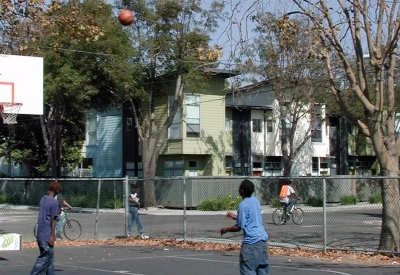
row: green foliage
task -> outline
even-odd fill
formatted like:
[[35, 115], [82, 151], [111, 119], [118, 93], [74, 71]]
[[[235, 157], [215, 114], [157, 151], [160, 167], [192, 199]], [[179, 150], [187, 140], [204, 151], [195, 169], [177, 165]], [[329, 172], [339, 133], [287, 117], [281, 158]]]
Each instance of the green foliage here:
[[223, 196], [218, 196], [220, 197], [212, 198], [208, 198], [201, 201], [199, 205], [199, 209], [206, 211], [212, 211], [229, 210], [233, 210], [237, 209], [238, 206], [242, 199], [241, 197]]
[[[73, 206], [73, 207], [92, 208], [96, 208], [97, 206], [97, 195], [93, 194], [90, 194], [86, 195], [77, 195], [69, 196], [68, 199], [69, 204]], [[123, 199], [119, 197], [115, 198], [111, 195], [106, 195], [108, 196], [102, 196], [100, 199], [100, 203], [99, 207], [102, 208], [118, 209], [123, 207]]]
[[380, 193], [374, 193], [376, 194], [371, 194], [369, 197], [368, 201], [370, 202], [368, 203], [375, 204], [382, 203], [382, 197]]
[[1, 194], [0, 195], [0, 204], [8, 202], [7, 201], [7, 194], [5, 193]]
[[73, 206], [74, 207], [93, 208], [96, 208], [97, 204], [97, 197], [96, 195], [92, 195], [88, 194], [90, 195], [77, 195], [69, 196], [68, 200], [69, 204]]
[[323, 200], [320, 198], [315, 196], [311, 196], [306, 199], [306, 204], [312, 206], [316, 207], [320, 207], [323, 206]]
[[278, 197], [275, 197], [271, 199], [271, 206], [275, 208], [281, 207], [280, 206], [280, 201]]
[[111, 198], [109, 199], [105, 202], [104, 203], [104, 208], [109, 208], [114, 209], [123, 208], [123, 199], [121, 198], [116, 198], [115, 200]]
[[14, 204], [23, 204], [23, 198], [20, 196], [16, 194], [12, 194], [4, 193], [0, 195], [0, 205], [1, 203]]
[[[129, 33], [119, 23], [114, 14], [112, 5], [106, 4], [96, 0], [87, 0], [74, 2], [60, 2], [57, 8], [47, 9], [46, 19], [48, 24], [43, 24], [36, 30], [42, 34], [40, 38], [29, 44], [38, 49], [33, 55], [44, 57], [44, 110], [43, 123], [36, 117], [25, 115], [19, 116], [18, 123], [11, 134], [5, 126], [0, 131], [0, 139], [5, 140], [0, 146], [3, 152], [11, 151], [12, 158], [15, 162], [27, 166], [32, 176], [40, 176], [44, 173], [56, 169], [55, 151], [56, 127], [60, 127], [62, 163], [63, 167], [71, 168], [81, 161], [81, 151], [85, 135], [85, 118], [86, 110], [91, 108], [101, 111], [107, 110], [121, 104], [124, 93], [134, 93], [135, 80], [140, 78], [140, 74], [136, 73], [137, 62], [132, 62], [131, 57], [135, 55]], [[60, 114], [57, 122], [54, 114]]]
[[349, 195], [347, 196], [342, 196], [340, 199], [340, 204], [343, 205], [354, 205], [358, 203], [358, 198], [354, 195]]

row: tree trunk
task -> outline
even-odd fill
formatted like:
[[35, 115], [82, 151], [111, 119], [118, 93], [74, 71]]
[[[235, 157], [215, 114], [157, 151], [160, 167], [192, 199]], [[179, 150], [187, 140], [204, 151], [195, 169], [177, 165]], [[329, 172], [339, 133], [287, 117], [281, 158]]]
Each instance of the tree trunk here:
[[398, 174], [397, 161], [393, 161], [387, 164], [388, 168], [387, 167], [388, 174], [383, 176], [391, 177], [392, 178], [382, 179], [381, 182], [382, 206], [382, 223], [380, 239], [379, 245], [378, 249], [384, 251], [399, 251], [399, 243], [400, 239], [399, 226], [400, 213], [399, 204], [400, 199], [399, 190]]
[[55, 117], [55, 135], [54, 142], [55, 144], [54, 149], [55, 163], [55, 167], [53, 167], [53, 174], [56, 178], [60, 178], [61, 176], [62, 164], [61, 145], [61, 121], [60, 114], [56, 112]]
[[54, 147], [53, 149], [54, 143], [54, 132], [53, 132], [51, 120], [50, 121], [47, 117], [47, 120], [43, 114], [41, 117], [41, 126], [42, 134], [47, 154], [48, 154], [49, 159], [52, 170], [54, 177], [54, 173], [56, 165], [56, 159], [54, 153]]
[[[157, 204], [155, 194], [155, 180], [156, 166], [156, 162], [157, 158], [154, 158], [152, 155], [154, 150], [143, 150], [142, 156], [142, 160], [144, 179], [144, 184], [143, 188], [144, 196], [144, 206], [147, 207], [156, 206]], [[143, 146], [143, 149], [147, 148], [147, 146]], [[147, 144], [147, 141], [142, 144]]]

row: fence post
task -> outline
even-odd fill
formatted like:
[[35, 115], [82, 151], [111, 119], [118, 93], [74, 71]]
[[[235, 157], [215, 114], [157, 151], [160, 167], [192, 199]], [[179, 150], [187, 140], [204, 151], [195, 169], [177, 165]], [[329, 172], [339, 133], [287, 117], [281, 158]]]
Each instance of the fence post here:
[[327, 251], [327, 223], [326, 206], [326, 180], [327, 179], [323, 178], [323, 250], [325, 254]]
[[184, 237], [184, 241], [186, 244], [187, 232], [187, 228], [186, 211], [186, 181], [184, 176], [183, 178], [183, 227]]
[[126, 174], [123, 189], [124, 189], [123, 192], [124, 203], [125, 215], [124, 217], [125, 221], [125, 235], [127, 238], [129, 231], [128, 233], [129, 219], [129, 202], [128, 198], [130, 194], [129, 193], [129, 178]]
[[95, 231], [94, 236], [95, 240], [97, 238], [98, 224], [99, 213], [100, 203], [101, 184], [101, 180], [98, 180], [98, 190], [97, 203], [96, 210], [95, 227]]

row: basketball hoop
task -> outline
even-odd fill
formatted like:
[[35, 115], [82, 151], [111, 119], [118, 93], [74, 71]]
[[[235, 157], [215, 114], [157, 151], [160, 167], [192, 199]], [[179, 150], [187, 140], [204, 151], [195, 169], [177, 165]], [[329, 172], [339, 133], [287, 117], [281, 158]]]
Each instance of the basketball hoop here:
[[1, 102], [0, 103], [0, 115], [2, 116], [4, 125], [5, 124], [16, 124], [17, 122], [17, 116], [22, 105], [22, 103]]

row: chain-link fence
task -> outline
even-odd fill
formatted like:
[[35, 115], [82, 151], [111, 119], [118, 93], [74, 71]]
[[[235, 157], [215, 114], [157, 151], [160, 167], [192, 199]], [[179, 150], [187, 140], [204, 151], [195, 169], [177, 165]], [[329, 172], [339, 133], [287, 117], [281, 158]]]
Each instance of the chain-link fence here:
[[[163, 178], [147, 181], [129, 178], [85, 179], [58, 179], [62, 186], [61, 192], [70, 205], [75, 207], [68, 217], [79, 221], [82, 226], [81, 239], [106, 239], [126, 236], [128, 232], [129, 209], [127, 203], [131, 184], [136, 183], [140, 188], [139, 196], [141, 204], [145, 201], [144, 197], [150, 185], [154, 187], [152, 192], [159, 207], [147, 207], [143, 204], [138, 213], [146, 234], [153, 238], [176, 239], [219, 242], [241, 242], [243, 232], [231, 233], [220, 236], [220, 228], [235, 223], [225, 216], [226, 211], [206, 211], [199, 207], [205, 199], [231, 197], [233, 201], [238, 195], [238, 187], [243, 177], [189, 177], [184, 178]], [[254, 177], [249, 179], [253, 181], [256, 187], [255, 195], [261, 203], [264, 226], [269, 235], [270, 246], [294, 247], [304, 247], [316, 249], [374, 250], [378, 248], [381, 231], [382, 214], [381, 193], [381, 178], [353, 177], [310, 177], [292, 178], [294, 188], [302, 199], [297, 205], [304, 211], [304, 220], [299, 226], [290, 221], [282, 225], [275, 225], [272, 220], [272, 213], [278, 202], [278, 194], [283, 178], [274, 178]], [[33, 228], [37, 221], [39, 201], [46, 192], [51, 179], [0, 179], [0, 233], [20, 233], [23, 241], [34, 241]], [[399, 208], [399, 202], [394, 202], [395, 206]]]

